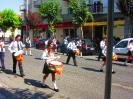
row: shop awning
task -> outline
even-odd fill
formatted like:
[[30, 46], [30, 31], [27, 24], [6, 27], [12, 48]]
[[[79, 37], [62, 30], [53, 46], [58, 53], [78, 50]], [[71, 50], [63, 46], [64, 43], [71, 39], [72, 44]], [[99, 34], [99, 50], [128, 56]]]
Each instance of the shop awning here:
[[[103, 22], [89, 22], [84, 24], [84, 26], [93, 26], [91, 25], [96, 26], [100, 26], [107, 25], [107, 22], [105, 21]], [[124, 20], [117, 20], [119, 21], [114, 21], [114, 25], [123, 25], [124, 24]]]

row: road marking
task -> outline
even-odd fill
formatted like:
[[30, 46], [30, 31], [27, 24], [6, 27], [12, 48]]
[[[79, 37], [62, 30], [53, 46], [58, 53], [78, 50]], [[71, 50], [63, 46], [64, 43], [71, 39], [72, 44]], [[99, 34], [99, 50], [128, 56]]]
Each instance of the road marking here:
[[126, 86], [116, 83], [112, 83], [112, 86], [120, 87], [124, 89], [127, 89], [133, 91], [133, 87]]

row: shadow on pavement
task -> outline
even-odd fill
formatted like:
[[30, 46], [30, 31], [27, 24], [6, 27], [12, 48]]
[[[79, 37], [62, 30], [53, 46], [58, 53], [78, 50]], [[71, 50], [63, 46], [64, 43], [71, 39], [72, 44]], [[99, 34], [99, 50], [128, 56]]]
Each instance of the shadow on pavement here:
[[99, 60], [95, 59], [86, 58], [85, 60], [97, 61]]
[[[43, 88], [42, 85], [43, 84], [39, 81], [31, 79], [24, 79], [24, 82], [25, 84], [35, 86], [33, 87]], [[54, 89], [50, 88], [47, 84], [46, 88], [48, 88], [52, 90]]]
[[17, 88], [10, 89], [0, 88], [0, 99], [47, 99], [53, 97], [54, 94], [53, 93], [49, 94], [46, 94], [40, 91], [36, 92], [34, 90], [34, 92], [28, 89], [17, 89], [19, 88], [15, 89]]
[[86, 67], [88, 68], [85, 67], [83, 67], [81, 68], [89, 71], [97, 72], [101, 72], [97, 69], [91, 68]]
[[13, 75], [13, 74], [12, 70], [8, 69], [4, 70], [4, 73], [8, 74]]
[[37, 60], [43, 60], [40, 58], [33, 58]]

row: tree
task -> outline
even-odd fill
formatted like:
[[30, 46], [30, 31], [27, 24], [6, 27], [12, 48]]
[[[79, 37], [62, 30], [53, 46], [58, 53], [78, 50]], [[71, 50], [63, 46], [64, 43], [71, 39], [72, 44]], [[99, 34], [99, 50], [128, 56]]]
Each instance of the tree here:
[[29, 11], [28, 10], [28, 15], [26, 17], [27, 22], [26, 20], [28, 28], [29, 29], [33, 30], [34, 33], [34, 30], [38, 28], [38, 27], [42, 22], [41, 18], [39, 17], [38, 13], [33, 12]]
[[73, 19], [73, 23], [78, 27], [80, 27], [82, 35], [82, 38], [84, 38], [83, 27], [83, 26], [87, 21], [89, 18], [90, 16], [91, 20], [93, 20], [93, 16], [91, 12], [88, 11], [87, 3], [86, 0], [70, 0], [69, 5], [70, 8], [72, 12]]
[[40, 5], [39, 9], [39, 13], [42, 18], [46, 20], [47, 20], [49, 27], [49, 29], [51, 33], [55, 33], [56, 29], [55, 28], [55, 24], [60, 21], [62, 20], [61, 15], [60, 16], [61, 9], [60, 4], [58, 0], [48, 0], [46, 1], [45, 1]]
[[10, 30], [14, 31], [14, 29], [21, 26], [21, 21], [22, 23], [21, 18], [21, 17], [14, 12], [14, 11], [10, 9], [6, 9], [0, 12], [0, 29], [4, 32], [4, 36], [5, 38], [5, 33], [8, 29], [12, 29]]
[[124, 32], [124, 38], [131, 37], [131, 33], [133, 30], [132, 29], [132, 25], [133, 11], [133, 0], [117, 0], [117, 6], [118, 8], [125, 17], [125, 21]]
[[6, 31], [11, 28], [11, 29], [15, 29], [15, 28], [20, 26], [21, 24], [21, 20], [20, 16], [16, 14], [13, 10], [9, 9], [7, 9], [3, 10], [0, 14], [1, 18], [0, 24], [0, 28], [4, 31]]

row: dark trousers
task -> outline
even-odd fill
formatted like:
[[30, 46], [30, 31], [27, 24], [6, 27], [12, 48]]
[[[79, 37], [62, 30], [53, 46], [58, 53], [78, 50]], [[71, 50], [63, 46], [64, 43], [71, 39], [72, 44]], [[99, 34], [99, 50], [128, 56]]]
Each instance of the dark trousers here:
[[104, 55], [102, 53], [102, 49], [100, 49], [99, 52], [98, 56], [98, 60], [99, 62], [102, 57]]
[[[16, 74], [16, 69], [17, 61], [15, 55], [14, 57], [14, 53], [12, 54], [13, 62], [13, 73]], [[24, 75], [23, 67], [22, 66], [22, 62], [18, 62], [18, 64], [21, 76], [22, 75]]]
[[71, 56], [73, 59], [74, 65], [77, 66], [76, 59], [76, 57], [74, 51], [70, 50], [69, 52], [68, 50], [68, 56], [66, 64], [67, 63], [68, 64], [70, 60]]
[[4, 52], [0, 52], [0, 60], [2, 69], [5, 69], [4, 59], [5, 57], [5, 53]]

